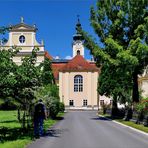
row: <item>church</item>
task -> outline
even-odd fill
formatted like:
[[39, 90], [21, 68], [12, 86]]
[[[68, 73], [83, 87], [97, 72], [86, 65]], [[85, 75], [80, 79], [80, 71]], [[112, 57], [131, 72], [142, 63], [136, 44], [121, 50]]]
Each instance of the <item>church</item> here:
[[[53, 58], [46, 50], [45, 52], [45, 46], [43, 41], [38, 42], [36, 39], [36, 35], [37, 29], [35, 25], [29, 25], [25, 23], [23, 18], [21, 16], [21, 22], [18, 24], [10, 26], [9, 34], [9, 38], [7, 43], [0, 45], [0, 48], [3, 48], [7, 50], [12, 47], [15, 46], [21, 49], [17, 55], [13, 59], [14, 62], [19, 65], [22, 63], [21, 59], [26, 56], [31, 55], [33, 49], [36, 47], [40, 50], [37, 51], [37, 57], [36, 66], [43, 62], [45, 57], [49, 58], [52, 63], [52, 68], [55, 81], [59, 88], [60, 101], [65, 104], [66, 109], [71, 109], [92, 110], [96, 110], [101, 107], [104, 103], [108, 104], [112, 104], [112, 99], [108, 98], [104, 96], [100, 96], [97, 91], [98, 84], [98, 80], [100, 69], [95, 65], [95, 61], [91, 60], [86, 60], [85, 58], [83, 40], [82, 36], [76, 31], [76, 32], [72, 39], [72, 52], [73, 56], [71, 60], [57, 58]], [[148, 77], [147, 72], [145, 76], [139, 78], [139, 85], [143, 92], [143, 96], [148, 96], [148, 90], [147, 92], [148, 84]], [[76, 28], [81, 26], [79, 19], [76, 24]]]
[[[65, 105], [66, 109], [88, 109], [92, 110], [94, 109], [98, 109], [99, 103], [99, 96], [97, 92], [97, 83], [100, 69], [96, 67], [96, 66], [94, 61], [89, 61], [85, 59], [83, 41], [82, 37], [76, 30], [76, 34], [73, 37], [72, 48], [73, 56], [71, 60], [61, 59], [53, 59], [52, 62], [52, 67], [55, 79], [59, 87], [59, 91], [60, 99]], [[81, 25], [79, 19], [76, 25], [76, 27], [81, 27]]]

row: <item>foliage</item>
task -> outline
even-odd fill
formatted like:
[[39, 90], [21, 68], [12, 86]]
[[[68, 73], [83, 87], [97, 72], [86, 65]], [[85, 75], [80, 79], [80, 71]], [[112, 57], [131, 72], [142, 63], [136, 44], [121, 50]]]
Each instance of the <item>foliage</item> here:
[[0, 65], [0, 98], [6, 99], [4, 98], [11, 97], [14, 93], [14, 87], [17, 82], [15, 78], [14, 72], [15, 74], [16, 68], [17, 66], [15, 64], [12, 59], [14, 55], [18, 52], [18, 50], [14, 48], [14, 49], [5, 50], [3, 49], [0, 50], [0, 62], [1, 60]]
[[77, 28], [84, 38], [84, 45], [89, 49], [91, 54], [93, 54], [98, 66], [101, 66], [101, 73], [99, 79], [99, 84], [98, 89], [101, 94], [111, 97], [115, 100], [119, 99], [122, 102], [130, 101], [130, 97], [132, 94], [132, 100], [137, 103], [139, 100], [138, 83], [137, 79], [139, 74], [142, 74], [144, 69], [148, 63], [148, 18], [148, 5], [147, 0], [137, 0], [139, 1], [131, 0], [126, 1], [116, 0], [98, 0], [96, 7], [97, 8], [91, 7], [90, 12], [90, 19], [91, 25], [94, 31], [99, 39], [99, 43], [80, 28]]
[[59, 110], [60, 112], [64, 112], [65, 110], [65, 106], [63, 102], [60, 102], [59, 106]]
[[144, 114], [148, 114], [148, 98], [145, 98], [141, 99], [139, 103], [136, 104], [136, 110], [139, 112], [144, 112]]
[[40, 66], [42, 67], [42, 75], [41, 76], [43, 85], [54, 84], [55, 84], [55, 83], [52, 71], [51, 66], [51, 62], [46, 56], [45, 59], [43, 62], [43, 64], [42, 62]]
[[[36, 53], [38, 50], [38, 48], [36, 48], [32, 50], [32, 54], [29, 56], [24, 57], [22, 60], [22, 64], [18, 66], [14, 74], [15, 76], [16, 82], [14, 91], [14, 95], [13, 96], [17, 102], [19, 102], [20, 105], [19, 106], [18, 114], [20, 115], [19, 111], [22, 110], [23, 110], [23, 114], [22, 116], [18, 118], [22, 124], [22, 126], [24, 129], [29, 126], [30, 126], [31, 123], [29, 123], [31, 116], [32, 109], [34, 98], [35, 100], [34, 92], [41, 84], [41, 71], [40, 67], [35, 65], [36, 63]], [[27, 122], [26, 120], [27, 117]]]
[[60, 110], [59, 107], [60, 102], [59, 99], [58, 99], [55, 97], [50, 97], [50, 101], [47, 102], [48, 106], [49, 113], [50, 117], [54, 119], [57, 115]]
[[35, 90], [40, 86], [41, 80], [41, 72], [40, 67], [35, 65], [36, 63], [36, 53], [38, 49], [34, 49], [32, 52], [32, 55], [24, 57], [22, 60], [22, 64], [21, 65], [17, 67], [15, 74], [17, 82], [15, 86], [15, 99], [23, 105], [27, 103], [31, 102], [32, 99], [34, 99], [34, 90]]

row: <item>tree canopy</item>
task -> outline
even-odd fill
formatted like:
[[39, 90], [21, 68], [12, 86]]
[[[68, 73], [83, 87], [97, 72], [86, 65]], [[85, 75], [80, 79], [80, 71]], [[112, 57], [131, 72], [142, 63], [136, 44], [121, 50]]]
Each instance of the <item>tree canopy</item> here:
[[124, 1], [118, 0], [98, 0], [96, 6], [96, 7], [91, 6], [90, 13], [90, 19], [91, 25], [95, 33], [98, 37], [97, 40], [93, 38], [84, 31], [79, 28], [77, 28], [84, 37], [84, 45], [89, 49], [91, 54], [93, 54], [96, 60], [97, 65], [101, 67], [101, 73], [99, 79], [99, 85], [98, 90], [100, 94], [109, 96], [117, 99], [118, 98], [125, 102], [128, 95], [128, 97], [132, 94], [132, 99], [135, 103], [139, 101], [138, 81], [138, 75], [142, 75], [143, 71], [148, 64], [148, 0], [137, 0], [139, 1], [131, 0]]

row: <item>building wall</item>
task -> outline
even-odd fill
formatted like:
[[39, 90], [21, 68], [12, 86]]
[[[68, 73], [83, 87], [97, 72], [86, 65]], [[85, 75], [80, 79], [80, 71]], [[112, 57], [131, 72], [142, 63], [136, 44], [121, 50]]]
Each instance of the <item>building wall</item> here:
[[143, 93], [142, 93], [144, 97], [148, 97], [148, 78], [146, 81], [145, 79], [142, 83], [142, 87]]
[[144, 97], [148, 97], [148, 76], [144, 76], [144, 77], [139, 78], [139, 84], [142, 91], [142, 96]]
[[[69, 100], [74, 100], [74, 107], [71, 108], [75, 108], [78, 109], [85, 108], [94, 108], [94, 106], [97, 110], [98, 104], [97, 86], [97, 82], [96, 84], [98, 77], [98, 72], [66, 72], [64, 73], [60, 72], [59, 75], [59, 90], [60, 98], [61, 102], [64, 102], [66, 107], [69, 107]], [[75, 75], [79, 75], [83, 76], [83, 92], [74, 92], [74, 76], [77, 76]], [[87, 107], [83, 107], [83, 100], [87, 100]]]

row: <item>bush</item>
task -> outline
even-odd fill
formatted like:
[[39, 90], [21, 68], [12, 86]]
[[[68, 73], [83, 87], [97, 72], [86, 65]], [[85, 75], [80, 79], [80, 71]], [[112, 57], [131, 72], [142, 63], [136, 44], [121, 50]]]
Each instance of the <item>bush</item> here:
[[139, 103], [136, 104], [136, 110], [139, 112], [143, 112], [144, 114], [148, 114], [148, 97], [146, 98], [141, 99]]
[[55, 99], [51, 99], [50, 101], [49, 112], [50, 117], [54, 119], [57, 115], [59, 112], [59, 100]]
[[63, 102], [60, 102], [59, 105], [59, 110], [60, 112], [64, 112], [65, 110], [65, 106]]

